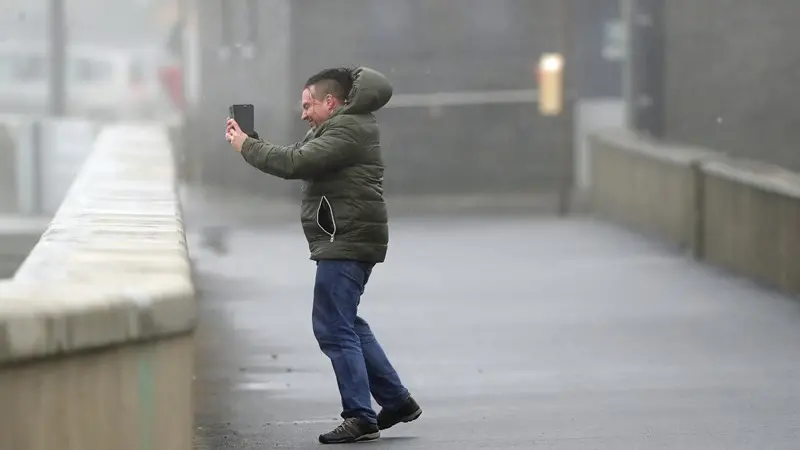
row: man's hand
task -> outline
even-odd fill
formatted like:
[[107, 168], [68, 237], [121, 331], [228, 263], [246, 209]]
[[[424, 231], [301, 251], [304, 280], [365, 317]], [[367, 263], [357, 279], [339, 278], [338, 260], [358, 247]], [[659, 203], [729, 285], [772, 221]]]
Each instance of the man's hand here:
[[248, 136], [242, 131], [237, 122], [234, 119], [230, 118], [227, 120], [226, 133], [226, 139], [237, 152], [241, 153], [243, 144], [245, 140]]

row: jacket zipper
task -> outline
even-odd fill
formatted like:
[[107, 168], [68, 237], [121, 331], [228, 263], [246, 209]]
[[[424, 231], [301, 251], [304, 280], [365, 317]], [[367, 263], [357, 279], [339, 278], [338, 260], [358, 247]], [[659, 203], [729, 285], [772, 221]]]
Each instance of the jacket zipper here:
[[[319, 228], [324, 232], [330, 236], [330, 242], [333, 243], [335, 239], [336, 227], [336, 223], [334, 213], [331, 205], [326, 196], [322, 196], [318, 205], [316, 221]], [[333, 228], [333, 233], [330, 233], [320, 224], [319, 217], [322, 210], [322, 205], [324, 201], [327, 204], [330, 217]]]

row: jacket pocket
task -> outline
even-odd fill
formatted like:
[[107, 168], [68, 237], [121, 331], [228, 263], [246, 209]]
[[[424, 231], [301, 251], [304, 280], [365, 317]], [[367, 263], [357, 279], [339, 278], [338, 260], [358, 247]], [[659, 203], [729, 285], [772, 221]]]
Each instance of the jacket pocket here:
[[337, 229], [335, 216], [331, 205], [326, 196], [322, 196], [317, 209], [316, 220], [318, 227], [330, 237], [330, 242], [334, 242]]

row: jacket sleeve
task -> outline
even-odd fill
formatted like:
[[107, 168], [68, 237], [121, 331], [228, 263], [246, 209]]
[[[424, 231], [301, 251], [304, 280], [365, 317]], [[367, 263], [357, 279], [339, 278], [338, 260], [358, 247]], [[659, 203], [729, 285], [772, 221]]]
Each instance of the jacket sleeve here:
[[246, 139], [243, 145], [242, 154], [246, 161], [256, 168], [266, 173], [285, 179], [313, 179], [322, 175], [337, 171], [351, 164], [356, 157], [358, 146], [357, 140], [354, 132], [340, 123], [331, 123], [328, 128], [320, 136], [302, 144], [297, 144], [290, 146], [281, 146], [250, 138]]

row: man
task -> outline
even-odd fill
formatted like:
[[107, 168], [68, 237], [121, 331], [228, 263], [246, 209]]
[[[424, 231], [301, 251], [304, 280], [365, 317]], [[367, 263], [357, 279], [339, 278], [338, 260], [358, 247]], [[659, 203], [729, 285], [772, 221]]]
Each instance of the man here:
[[[346, 443], [377, 439], [383, 429], [419, 418], [422, 411], [403, 384], [366, 322], [357, 315], [357, 308], [374, 265], [385, 260], [388, 242], [387, 212], [382, 187], [384, 170], [379, 141], [379, 131], [374, 113], [390, 100], [393, 89], [383, 74], [362, 66], [355, 69], [327, 69], [311, 77], [305, 84], [302, 93], [302, 118], [312, 127], [303, 141], [290, 146], [279, 146], [245, 135], [233, 119], [228, 121], [226, 138], [248, 163], [264, 172], [281, 178], [304, 180], [301, 221], [313, 260], [317, 263], [312, 315], [313, 331], [321, 349], [331, 360], [341, 396], [343, 423], [331, 432], [318, 436], [321, 443]], [[370, 393], [382, 408], [377, 416], [371, 406]]]

